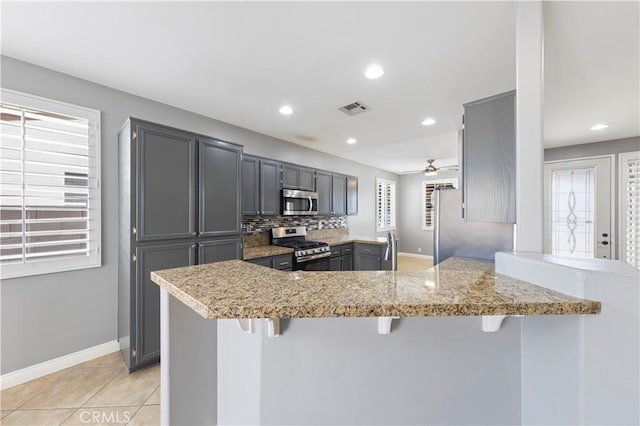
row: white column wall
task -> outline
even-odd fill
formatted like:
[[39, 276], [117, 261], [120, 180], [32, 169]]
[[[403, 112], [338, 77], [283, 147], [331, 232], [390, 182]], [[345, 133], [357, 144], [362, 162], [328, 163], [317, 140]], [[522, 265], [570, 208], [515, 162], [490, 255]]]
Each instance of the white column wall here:
[[517, 93], [516, 116], [516, 241], [515, 247], [516, 251], [539, 252], [543, 251], [543, 126], [543, 7], [540, 1], [518, 2], [516, 18], [516, 86]]

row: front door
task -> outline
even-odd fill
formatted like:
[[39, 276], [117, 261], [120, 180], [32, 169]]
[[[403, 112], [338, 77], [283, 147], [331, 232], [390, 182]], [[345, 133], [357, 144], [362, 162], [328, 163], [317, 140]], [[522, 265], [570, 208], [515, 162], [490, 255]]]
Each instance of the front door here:
[[612, 187], [610, 156], [596, 158], [551, 162], [545, 163], [545, 207], [545, 253], [563, 256], [612, 259], [614, 255], [612, 248], [612, 207], [615, 199]]

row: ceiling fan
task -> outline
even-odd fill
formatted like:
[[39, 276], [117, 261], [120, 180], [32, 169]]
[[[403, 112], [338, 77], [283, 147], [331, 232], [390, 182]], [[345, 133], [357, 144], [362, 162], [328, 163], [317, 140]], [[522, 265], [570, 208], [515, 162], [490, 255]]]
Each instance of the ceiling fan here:
[[[437, 175], [439, 171], [443, 171], [452, 170], [457, 171], [459, 166], [455, 165], [449, 166], [437, 167], [433, 164], [435, 160], [431, 159], [427, 160], [427, 164], [423, 170], [421, 170], [425, 176], [433, 176]], [[404, 173], [416, 173], [420, 170], [415, 170], [413, 171], [408, 171]]]

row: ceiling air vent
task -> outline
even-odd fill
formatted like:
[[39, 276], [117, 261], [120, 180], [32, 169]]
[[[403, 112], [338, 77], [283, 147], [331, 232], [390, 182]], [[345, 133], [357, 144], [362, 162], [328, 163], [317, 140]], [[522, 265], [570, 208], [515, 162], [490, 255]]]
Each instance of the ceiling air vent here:
[[367, 111], [371, 108], [358, 101], [355, 102], [351, 103], [342, 107], [338, 108], [341, 111], [350, 116], [356, 115]]

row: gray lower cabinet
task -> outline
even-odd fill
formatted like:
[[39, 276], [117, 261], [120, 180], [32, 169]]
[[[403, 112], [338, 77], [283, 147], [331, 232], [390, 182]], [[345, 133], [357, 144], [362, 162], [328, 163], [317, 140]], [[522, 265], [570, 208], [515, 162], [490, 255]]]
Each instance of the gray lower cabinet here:
[[214, 240], [208, 240], [198, 244], [198, 263], [202, 264], [235, 259], [241, 259], [242, 255], [242, 238], [223, 238]]
[[137, 170], [137, 174], [131, 177], [135, 180], [135, 197], [137, 204], [134, 229], [132, 231], [138, 241], [144, 241], [189, 238], [195, 235], [195, 205], [191, 202], [196, 196], [196, 140], [193, 135], [149, 123], [134, 122], [130, 128], [131, 134], [127, 141], [133, 146], [128, 148], [136, 154], [129, 158], [135, 164], [126, 164], [127, 169]]
[[118, 343], [129, 371], [133, 371], [158, 360], [160, 328], [159, 317], [159, 287], [150, 281], [149, 272], [157, 270], [241, 257], [241, 171], [242, 146], [213, 139], [189, 132], [131, 118], [123, 126], [118, 136], [119, 215], [118, 262]]
[[516, 176], [515, 159], [515, 150], [516, 124], [515, 119], [516, 93], [513, 91], [477, 101], [465, 104], [464, 127], [461, 150], [462, 162], [462, 180], [464, 215], [466, 221], [480, 222], [515, 223], [515, 183]]
[[262, 266], [285, 271], [291, 271], [293, 266], [293, 254], [285, 254], [283, 255], [279, 255], [259, 258], [248, 260], [248, 262]]
[[347, 244], [343, 245], [331, 246], [330, 271], [353, 271], [353, 244]]
[[354, 255], [353, 260], [354, 266], [354, 270], [358, 271], [377, 270], [382, 270], [383, 268], [382, 259], [384, 246], [376, 244], [356, 243], [354, 245]]
[[196, 245], [190, 242], [182, 243], [144, 246], [135, 249], [135, 276], [131, 279], [138, 284], [130, 287], [132, 315], [135, 319], [135, 326], [131, 331], [130, 364], [134, 365], [136, 369], [158, 360], [160, 355], [160, 293], [159, 286], [152, 282], [150, 278], [150, 272], [155, 270], [192, 265], [196, 264]]

